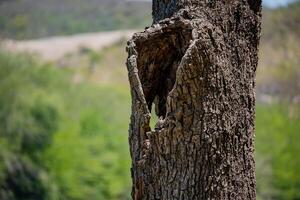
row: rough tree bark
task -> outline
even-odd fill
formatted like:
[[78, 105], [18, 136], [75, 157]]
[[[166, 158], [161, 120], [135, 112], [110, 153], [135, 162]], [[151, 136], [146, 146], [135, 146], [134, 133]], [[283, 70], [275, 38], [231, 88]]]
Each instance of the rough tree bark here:
[[[255, 199], [255, 166], [253, 156], [254, 121], [255, 109], [255, 75], [258, 59], [257, 53], [260, 35], [261, 11], [261, 0], [153, 0], [153, 24], [143, 32], [135, 34], [128, 44], [127, 48], [128, 56], [127, 65], [132, 97], [132, 112], [129, 133], [130, 148], [132, 159], [132, 175], [133, 183], [132, 196], [134, 200], [190, 200], [227, 199], [234, 200]], [[149, 128], [152, 106], [159, 119], [154, 129]]]

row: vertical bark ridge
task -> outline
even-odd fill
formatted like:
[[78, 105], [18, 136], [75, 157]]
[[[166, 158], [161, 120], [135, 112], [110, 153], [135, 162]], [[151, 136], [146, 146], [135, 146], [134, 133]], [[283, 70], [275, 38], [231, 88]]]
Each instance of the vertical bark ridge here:
[[[132, 173], [133, 185], [132, 196], [134, 200], [175, 199], [191, 200], [222, 199], [247, 199], [251, 200], [255, 199], [255, 180], [253, 151], [255, 94], [254, 90], [255, 74], [257, 63], [257, 55], [260, 32], [260, 3], [254, 4], [249, 0], [237, 0], [225, 1], [167, 0], [161, 1], [153, 0], [153, 25], [141, 33], [136, 33], [128, 43], [127, 49], [129, 56], [127, 62], [132, 98], [132, 109], [131, 124], [129, 130], [130, 149], [132, 158]], [[154, 130], [149, 129], [150, 113], [153, 103], [156, 108], [156, 113], [160, 118]]]

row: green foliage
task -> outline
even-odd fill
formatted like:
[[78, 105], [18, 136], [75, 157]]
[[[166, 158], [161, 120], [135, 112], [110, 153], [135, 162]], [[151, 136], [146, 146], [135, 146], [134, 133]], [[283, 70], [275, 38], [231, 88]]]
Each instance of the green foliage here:
[[[263, 195], [264, 199], [292, 200], [300, 198], [299, 194], [300, 186], [300, 161], [299, 157], [300, 147], [299, 145], [300, 137], [299, 133], [300, 129], [300, 120], [299, 116], [295, 116], [289, 117], [289, 111], [288, 106], [278, 105], [257, 105], [256, 130], [256, 145], [257, 157], [259, 160], [259, 165], [262, 161], [264, 164], [258, 166], [257, 170], [258, 180], [258, 193]], [[298, 114], [300, 110], [299, 105], [290, 107], [293, 111], [297, 110]], [[270, 192], [266, 195], [266, 191]]]
[[66, 119], [63, 123], [62, 129], [56, 134], [51, 148], [48, 149], [45, 155], [45, 163], [51, 169], [51, 173], [56, 177], [59, 184], [59, 188], [65, 190], [63, 193], [66, 199], [84, 199], [88, 196], [92, 199], [117, 199], [128, 195], [130, 179], [128, 172], [130, 163], [127, 144], [127, 128], [128, 124], [125, 120], [129, 111], [128, 107], [129, 99], [128, 94], [121, 91], [115, 88], [95, 88], [84, 85], [78, 85], [69, 94], [73, 102], [68, 102], [70, 107], [70, 112], [72, 119]]
[[40, 65], [33, 60], [23, 55], [13, 56], [0, 51], [0, 111], [0, 139], [1, 147], [0, 156], [1, 160], [0, 165], [0, 174], [1, 199], [7, 200], [22, 199], [47, 199], [51, 192], [51, 188], [48, 188], [47, 177], [40, 161], [43, 154], [43, 150], [51, 143], [52, 135], [57, 129], [59, 120], [58, 112], [58, 106], [50, 99], [55, 98], [52, 86], [57, 85], [56, 81], [49, 78], [53, 76], [58, 77], [54, 70], [49, 68], [48, 66]]
[[[0, 51], [1, 71], [0, 75], [1, 83], [0, 96], [1, 94], [0, 105], [0, 135], [14, 142], [16, 149], [23, 151], [28, 151], [43, 147], [50, 141], [50, 133], [53, 133], [57, 127], [58, 119], [57, 109], [50, 100], [52, 96], [46, 97], [50, 94], [44, 90], [47, 83], [44, 82], [48, 80], [41, 74], [46, 71], [41, 68], [37, 68], [32, 71], [32, 65], [35, 65], [33, 60], [21, 56], [18, 58], [15, 56], [10, 56]], [[48, 76], [52, 76], [50, 70]]]
[[4, 200], [34, 200], [38, 199], [43, 200], [48, 198], [50, 194], [46, 184], [46, 180], [44, 180], [43, 173], [40, 169], [32, 165], [32, 163], [27, 161], [20, 158], [14, 157], [7, 161], [6, 160], [5, 172], [4, 170], [5, 178], [1, 181], [1, 185], [0, 198]]
[[76, 74], [70, 69], [58, 69], [48, 65], [42, 64], [26, 56], [20, 55], [13, 56], [0, 51], [0, 152], [0, 199], [6, 200], [23, 199], [41, 200], [72, 199], [114, 199], [127, 199], [129, 192], [130, 178], [129, 173], [130, 163], [127, 139], [128, 119], [129, 107], [130, 98], [124, 87], [96, 86], [89, 83], [72, 83], [72, 77]]

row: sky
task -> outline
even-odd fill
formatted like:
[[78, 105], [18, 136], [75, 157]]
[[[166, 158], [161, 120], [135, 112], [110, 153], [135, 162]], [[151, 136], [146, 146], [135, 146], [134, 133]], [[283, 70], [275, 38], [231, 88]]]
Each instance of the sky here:
[[292, 0], [263, 0], [263, 4], [269, 7], [275, 8], [273, 7], [275, 7], [287, 5], [289, 2], [292, 2]]

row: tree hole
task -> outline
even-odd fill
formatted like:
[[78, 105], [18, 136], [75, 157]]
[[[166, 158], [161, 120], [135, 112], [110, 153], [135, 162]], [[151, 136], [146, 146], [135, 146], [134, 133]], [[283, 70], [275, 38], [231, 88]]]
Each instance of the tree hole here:
[[180, 27], [175, 27], [177, 28], [163, 30], [153, 35], [145, 40], [136, 40], [135, 42], [138, 55], [137, 64], [138, 72], [149, 111], [154, 111], [158, 118], [165, 118], [166, 114], [166, 102], [169, 92], [173, 89], [176, 79], [176, 73], [182, 59], [189, 45], [191, 38], [191, 31], [192, 30]]

